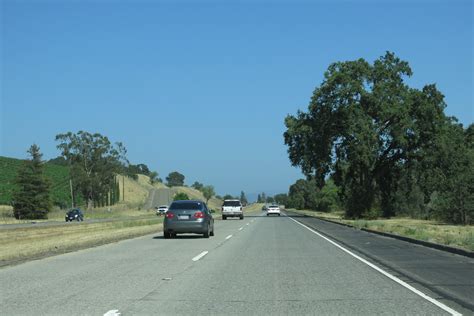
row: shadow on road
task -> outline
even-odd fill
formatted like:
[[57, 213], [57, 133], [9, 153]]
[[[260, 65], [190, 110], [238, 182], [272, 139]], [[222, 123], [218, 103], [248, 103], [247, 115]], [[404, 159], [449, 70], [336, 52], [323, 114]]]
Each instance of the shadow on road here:
[[[202, 235], [196, 234], [197, 235], [186, 234], [184, 235], [178, 235], [172, 238], [173, 239], [203, 239]], [[156, 239], [161, 240], [165, 238], [161, 235], [158, 236], [151, 237], [153, 238], [151, 239]]]
[[246, 217], [266, 218], [287, 218], [285, 217], [294, 218], [305, 218], [309, 216], [305, 215], [280, 215], [282, 216], [275, 215], [271, 215], [267, 216], [265, 213], [264, 215], [256, 216], [248, 216]]

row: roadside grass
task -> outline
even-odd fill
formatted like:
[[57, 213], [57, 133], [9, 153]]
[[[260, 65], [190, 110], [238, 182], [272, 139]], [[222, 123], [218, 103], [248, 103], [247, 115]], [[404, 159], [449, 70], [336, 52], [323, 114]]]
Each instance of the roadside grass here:
[[90, 223], [71, 223], [66, 225], [56, 226], [44, 226], [25, 228], [5, 229], [0, 231], [0, 266], [22, 261], [34, 259], [91, 247], [161, 231], [162, 227], [162, 218], [153, 218], [149, 219], [136, 219], [110, 222]]
[[351, 225], [359, 229], [363, 228], [381, 232], [389, 233], [421, 240], [474, 251], [474, 226], [469, 226], [451, 225], [436, 221], [423, 220], [407, 218], [398, 218], [386, 219], [366, 220], [362, 219], [358, 220], [349, 220], [343, 219], [343, 213], [327, 213], [308, 211], [301, 211], [297, 210], [296, 213], [318, 217]]
[[342, 221], [358, 228], [365, 228], [377, 231], [390, 233], [398, 235], [445, 245], [452, 246], [474, 251], [474, 226], [464, 226], [450, 225], [439, 222], [406, 218], [393, 218], [395, 219], [377, 220], [344, 220]]
[[306, 210], [302, 210], [288, 209], [294, 212], [300, 214], [305, 215], [322, 218], [342, 222], [343, 214], [343, 212], [322, 212]]
[[264, 204], [265, 203], [254, 203], [248, 206], [244, 207], [244, 212], [250, 212], [261, 211]]
[[17, 221], [13, 216], [13, 209], [11, 206], [5, 205], [0, 205], [0, 224], [4, 224], [8, 223], [13, 220], [17, 222], [18, 223], [20, 223], [20, 221]]

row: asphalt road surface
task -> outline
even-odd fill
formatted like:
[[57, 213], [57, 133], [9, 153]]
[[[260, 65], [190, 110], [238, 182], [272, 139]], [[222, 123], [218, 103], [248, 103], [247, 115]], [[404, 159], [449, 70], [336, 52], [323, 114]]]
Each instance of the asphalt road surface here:
[[190, 235], [164, 240], [161, 233], [94, 248], [0, 269], [0, 315], [32, 314], [71, 315], [81, 314], [105, 315], [207, 315], [330, 314], [371, 315], [392, 314], [444, 315], [473, 312], [452, 301], [429, 291], [416, 283], [382, 270], [375, 264], [299, 222], [300, 218], [260, 216], [260, 212], [241, 220], [215, 221], [215, 236], [207, 239]]

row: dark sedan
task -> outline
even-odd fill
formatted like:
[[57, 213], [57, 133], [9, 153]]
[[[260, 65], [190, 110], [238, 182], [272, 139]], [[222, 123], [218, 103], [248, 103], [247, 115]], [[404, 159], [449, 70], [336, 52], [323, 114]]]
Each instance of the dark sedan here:
[[66, 213], [65, 220], [66, 222], [71, 221], [82, 221], [84, 220], [84, 216], [81, 210], [79, 209], [73, 209]]
[[214, 236], [214, 220], [209, 209], [208, 209], [206, 204], [202, 201], [198, 200], [181, 200], [177, 201], [174, 201], [169, 207], [164, 219], [163, 229], [164, 233], [164, 238], [168, 239], [174, 237], [179, 233], [187, 233], [202, 234], [204, 238], [209, 238], [209, 236]]

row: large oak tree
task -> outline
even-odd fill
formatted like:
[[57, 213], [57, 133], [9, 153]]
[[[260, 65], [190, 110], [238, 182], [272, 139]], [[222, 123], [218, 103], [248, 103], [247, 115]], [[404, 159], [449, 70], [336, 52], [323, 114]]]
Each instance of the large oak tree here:
[[318, 187], [322, 188], [328, 175], [332, 174], [346, 204], [346, 214], [350, 217], [360, 217], [371, 212], [375, 199], [379, 197], [383, 215], [388, 218], [393, 215], [393, 196], [403, 170], [410, 161], [422, 160], [426, 148], [430, 147], [449, 119], [443, 113], [445, 106], [444, 97], [437, 89], [435, 85], [426, 85], [421, 89], [411, 88], [404, 80], [413, 74], [408, 62], [401, 60], [392, 53], [388, 52], [371, 64], [363, 59], [332, 63], [325, 73], [323, 83], [315, 89], [307, 111], [287, 116], [285, 120], [286, 130], [284, 137], [292, 165], [299, 166], [307, 177], [315, 181]]

